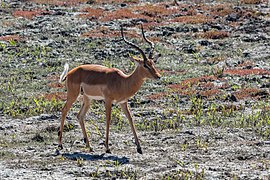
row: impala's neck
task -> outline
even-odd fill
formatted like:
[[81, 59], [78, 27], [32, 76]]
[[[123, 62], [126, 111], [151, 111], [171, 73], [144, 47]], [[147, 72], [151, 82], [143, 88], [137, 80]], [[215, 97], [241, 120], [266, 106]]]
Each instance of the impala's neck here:
[[143, 83], [145, 79], [144, 73], [143, 72], [140, 66], [138, 65], [134, 71], [129, 75], [128, 75], [127, 79], [126, 83], [127, 81], [127, 87], [132, 90], [132, 95], [136, 93], [139, 90]]

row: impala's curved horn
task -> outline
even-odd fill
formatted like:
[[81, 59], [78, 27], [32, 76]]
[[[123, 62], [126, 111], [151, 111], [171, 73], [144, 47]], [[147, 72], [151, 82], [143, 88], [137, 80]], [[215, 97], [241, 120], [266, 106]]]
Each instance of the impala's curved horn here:
[[124, 35], [123, 30], [123, 26], [121, 26], [121, 31], [122, 39], [123, 39], [125, 43], [138, 50], [141, 54], [144, 60], [144, 64], [145, 62], [146, 64], [147, 58], [145, 54], [141, 48], [129, 41], [127, 41]]
[[151, 47], [149, 54], [149, 59], [153, 59], [153, 55], [155, 46], [155, 44], [147, 38], [146, 37], [144, 33], [143, 25], [141, 23], [141, 28], [143, 37], [144, 39]]

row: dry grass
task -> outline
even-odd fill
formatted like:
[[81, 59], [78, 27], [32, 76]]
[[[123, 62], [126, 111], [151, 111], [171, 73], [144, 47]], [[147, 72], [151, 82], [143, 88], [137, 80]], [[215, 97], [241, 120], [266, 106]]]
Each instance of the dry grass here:
[[261, 69], [228, 69], [223, 72], [224, 74], [235, 75], [243, 76], [248, 75], [270, 75], [270, 71], [269, 70]]
[[8, 35], [6, 36], [2, 36], [0, 37], [0, 41], [9, 41], [13, 40], [16, 41], [20, 41], [22, 38], [20, 36], [16, 35]]
[[225, 61], [225, 57], [221, 56], [216, 56], [214, 57], [210, 57], [207, 59], [207, 63], [211, 65], [216, 64], [220, 62], [221, 62]]
[[137, 6], [133, 8], [133, 10], [138, 12], [146, 16], [148, 16], [156, 19], [161, 17], [168, 16], [172, 15], [178, 12], [178, 9], [176, 8], [168, 8], [164, 6], [166, 5], [160, 4], [144, 4], [146, 5]]
[[79, 17], [87, 18], [92, 19], [99, 19], [99, 18], [104, 16], [105, 11], [103, 9], [99, 8], [95, 9], [97, 8], [93, 8], [89, 7], [87, 8], [85, 8], [80, 11], [85, 12], [87, 12], [87, 14], [80, 14]]
[[250, 9], [236, 9], [235, 10], [234, 5], [230, 4], [217, 4], [219, 5], [211, 6], [210, 6], [208, 10], [206, 10], [211, 16], [219, 18], [220, 17], [224, 18], [225, 16], [233, 14], [233, 15], [237, 17], [237, 21], [241, 21], [247, 17], [256, 16], [256, 12], [254, 10]]
[[256, 88], [244, 88], [234, 93], [234, 94], [238, 100], [243, 99], [251, 98], [254, 99], [259, 99], [263, 96], [269, 96], [269, 93], [267, 91], [258, 89]]
[[[82, 37], [99, 38], [110, 38], [121, 37], [120, 30], [119, 28], [119, 31], [112, 30], [106, 27], [99, 27], [99, 28], [92, 30], [88, 32], [84, 33], [81, 35]], [[132, 31], [126, 31], [125, 34], [126, 37], [133, 38], [140, 38], [140, 36], [136, 33]]]
[[155, 100], [163, 98], [169, 94], [166, 92], [161, 92], [163, 93], [158, 93], [147, 96], [147, 98], [151, 100]]
[[94, 3], [101, 4], [110, 4], [108, 3], [112, 4], [110, 3], [117, 4], [122, 4], [123, 3], [128, 4], [139, 3], [139, 0], [94, 0]]
[[66, 92], [55, 92], [53, 93], [43, 94], [42, 97], [43, 98], [46, 100], [50, 100], [48, 101], [55, 100], [63, 100], [63, 101], [67, 99], [67, 95]]
[[33, 17], [40, 15], [50, 14], [48, 13], [50, 12], [38, 9], [29, 11], [25, 10], [18, 10], [13, 12], [12, 15], [15, 17], [23, 17], [29, 19], [33, 19]]
[[164, 26], [169, 23], [163, 21], [161, 22], [154, 22], [152, 21], [150, 22], [143, 23], [144, 29], [147, 30], [154, 30], [154, 27], [159, 27]]
[[227, 3], [225, 4], [219, 4], [212, 6], [206, 6], [205, 4], [205, 11], [209, 12], [212, 16], [223, 17], [230, 14], [235, 13], [235, 10], [234, 10], [232, 5]]
[[105, 21], [103, 22], [109, 21], [121, 19], [149, 19], [148, 17], [140, 14], [135, 13], [129, 9], [128, 8], [124, 8], [122, 9], [118, 9], [114, 11], [108, 12], [106, 13], [104, 17], [101, 18], [101, 21]]
[[53, 88], [63, 88], [66, 86], [64, 84], [58, 83], [52, 83], [48, 84], [48, 87]]
[[119, 32], [116, 36], [115, 32], [110, 30], [109, 28], [105, 27], [99, 27], [99, 28], [91, 30], [91, 31], [84, 33], [80, 36], [84, 37], [97, 38], [105, 38], [114, 37], [120, 35], [120, 34]]
[[254, 66], [255, 65], [254, 62], [248, 60], [244, 61], [244, 62], [237, 65], [237, 67], [245, 68], [249, 69], [249, 68]]
[[173, 22], [178, 22], [188, 24], [197, 24], [208, 23], [212, 21], [213, 19], [210, 17], [205, 15], [199, 14], [195, 15], [190, 15], [177, 17], [171, 20]]
[[[176, 84], [168, 85], [169, 88], [177, 90], [184, 90], [192, 88], [194, 86], [200, 86], [202, 84], [206, 85], [205, 84], [205, 83], [210, 82], [218, 79], [216, 78], [218, 77], [212, 76], [202, 76], [200, 77], [190, 78], [185, 80], [178, 84]], [[208, 85], [211, 87], [213, 87], [210, 84]]]
[[15, 24], [17, 23], [11, 20], [2, 20], [2, 23], [3, 27], [9, 27], [17, 25]]
[[230, 34], [228, 32], [215, 30], [211, 30], [211, 31], [204, 32], [202, 33], [198, 33], [197, 35], [202, 38], [211, 39], [223, 39], [229, 37]]
[[209, 89], [211, 90], [200, 91], [199, 94], [203, 97], [210, 98], [208, 97], [215, 96], [221, 93], [222, 92], [218, 89]]
[[[99, 28], [91, 30], [91, 31], [83, 33], [81, 36], [83, 37], [96, 38], [119, 38], [121, 37], [120, 28], [119, 26], [119, 30], [113, 30], [106, 27], [99, 27]], [[140, 41], [144, 42], [141, 36], [141, 35], [134, 31], [124, 31], [125, 35], [125, 37], [130, 38], [135, 38], [139, 40]], [[158, 37], [150, 37], [149, 39], [153, 42], [160, 42], [160, 38]]]
[[191, 97], [195, 95], [199, 95], [202, 97], [207, 98], [211, 98], [219, 96], [223, 92], [222, 89], [224, 89], [224, 86], [217, 86], [212, 82], [218, 80], [225, 81], [221, 78], [219, 78], [215, 76], [211, 75], [212, 76], [203, 76], [194, 78], [190, 78], [183, 81], [178, 84], [173, 84], [166, 86], [171, 89], [172, 92], [182, 95]]
[[52, 5], [65, 6], [72, 6], [77, 5], [81, 3], [85, 3], [89, 0], [26, 0], [32, 2], [39, 4], [48, 4]]

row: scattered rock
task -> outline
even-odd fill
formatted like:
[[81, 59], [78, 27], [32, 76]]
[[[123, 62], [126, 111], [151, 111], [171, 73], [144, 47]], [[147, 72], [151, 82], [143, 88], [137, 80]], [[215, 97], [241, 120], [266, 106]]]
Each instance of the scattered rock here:
[[270, 82], [267, 83], [263, 84], [262, 84], [261, 88], [270, 88]]
[[40, 117], [41, 120], [49, 120], [58, 119], [59, 117], [53, 114], [41, 114]]
[[212, 44], [213, 43], [207, 40], [200, 40], [198, 43], [202, 46], [208, 46]]
[[227, 96], [225, 100], [228, 100], [233, 102], [237, 102], [237, 99], [235, 95], [231, 94]]
[[31, 139], [34, 141], [40, 142], [44, 142], [44, 137], [39, 134], [37, 134]]
[[226, 19], [227, 21], [231, 21], [234, 22], [239, 21], [240, 16], [238, 16], [240, 15], [236, 13], [232, 13], [228, 15], [227, 14]]
[[184, 46], [182, 49], [184, 52], [190, 54], [197, 53], [198, 51], [194, 45], [187, 45], [189, 46]]

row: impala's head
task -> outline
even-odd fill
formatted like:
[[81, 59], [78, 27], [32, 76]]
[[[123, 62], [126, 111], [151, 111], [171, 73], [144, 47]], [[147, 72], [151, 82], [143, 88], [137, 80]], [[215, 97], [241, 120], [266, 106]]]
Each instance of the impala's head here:
[[144, 39], [151, 47], [148, 58], [142, 49], [136, 45], [126, 40], [125, 36], [124, 38], [123, 28], [121, 25], [121, 33], [123, 41], [132, 47], [136, 49], [141, 53], [142, 57], [143, 58], [134, 57], [130, 57], [130, 61], [131, 60], [137, 64], [138, 66], [142, 71], [142, 72], [146, 78], [155, 79], [160, 79], [161, 76], [157, 69], [154, 66], [158, 59], [161, 55], [159, 54], [153, 56], [154, 50], [154, 43], [150, 41], [150, 40], [146, 38], [144, 32], [143, 27], [141, 24], [142, 34]]
[[136, 63], [138, 67], [146, 78], [153, 79], [160, 79], [161, 77], [160, 73], [159, 72], [156, 68], [155, 66], [155, 62], [154, 59], [149, 59], [145, 62], [142, 58], [135, 57], [133, 56], [129, 56], [130, 60]]

